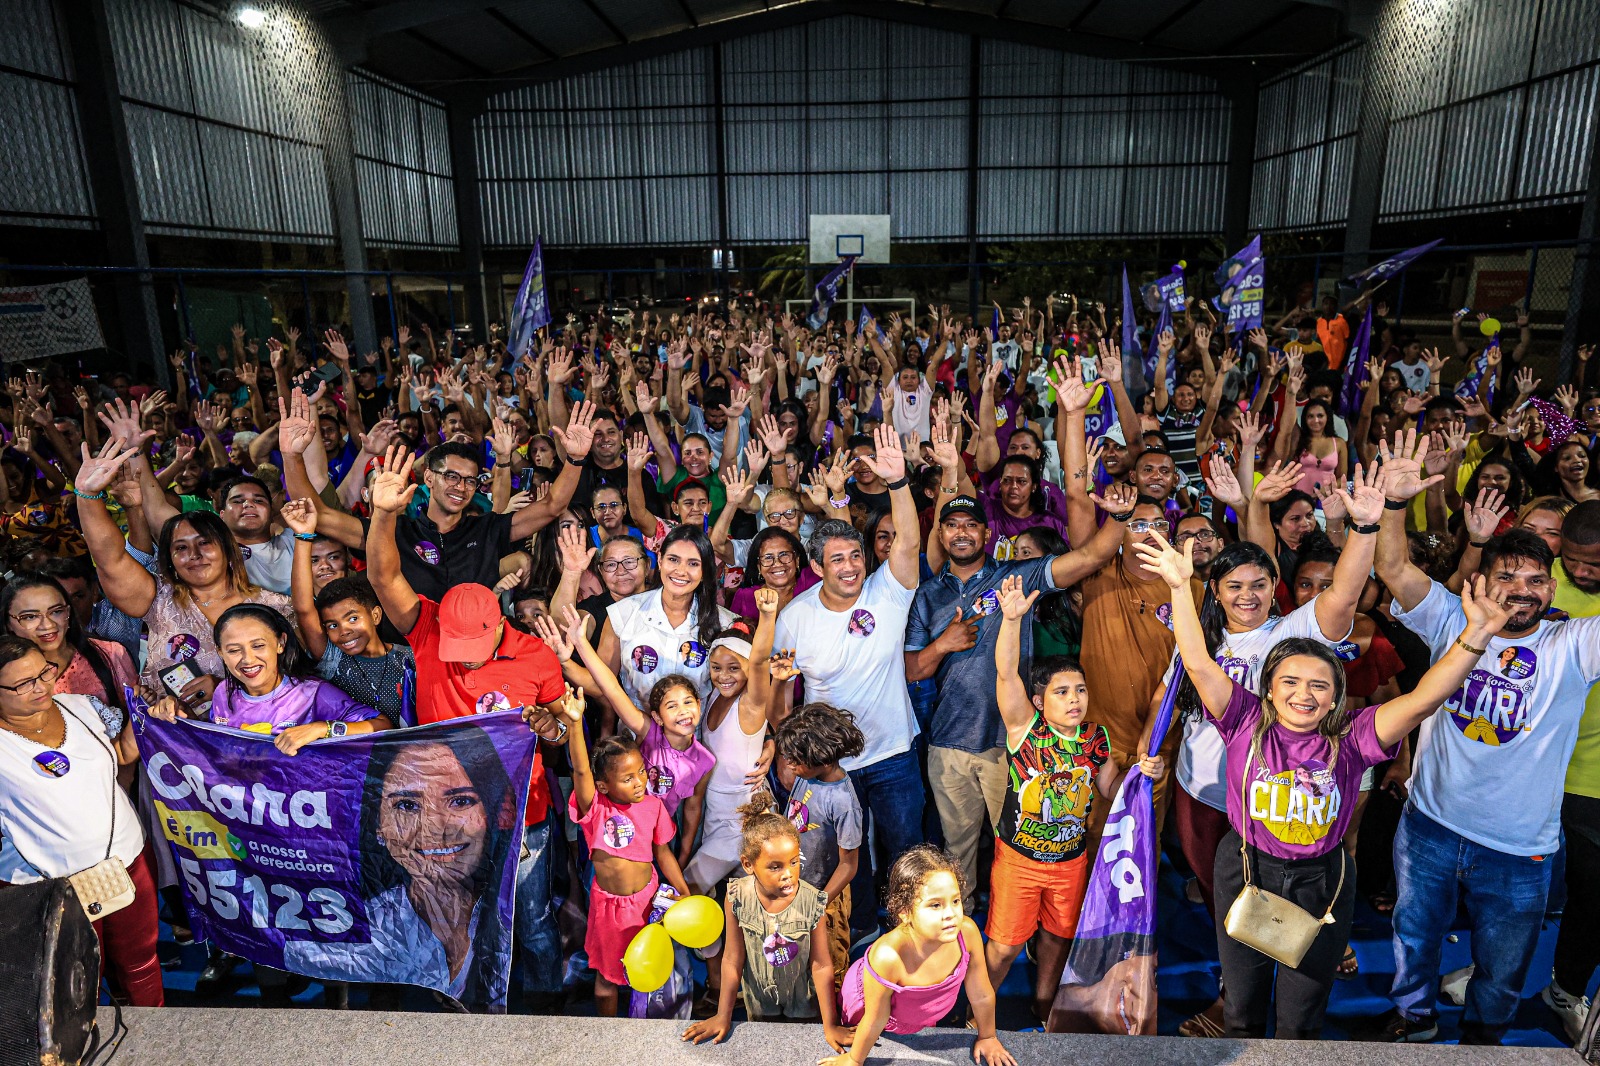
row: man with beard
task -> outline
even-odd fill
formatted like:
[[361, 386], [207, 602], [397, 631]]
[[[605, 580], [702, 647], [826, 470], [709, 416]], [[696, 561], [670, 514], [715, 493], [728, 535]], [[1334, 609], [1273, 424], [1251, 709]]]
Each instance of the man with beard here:
[[[1551, 549], [1541, 537], [1515, 528], [1485, 545], [1478, 573], [1512, 613], [1459, 691], [1420, 727], [1409, 800], [1394, 840], [1394, 859], [1398, 896], [1393, 917], [1397, 966], [1391, 994], [1397, 1008], [1383, 1022], [1384, 1039], [1422, 1043], [1437, 1037], [1436, 995], [1442, 940], [1451, 927], [1462, 892], [1466, 895], [1475, 973], [1467, 989], [1461, 1043], [1499, 1044], [1513, 1018], [1545, 913], [1552, 855], [1561, 847], [1561, 790], [1578, 735], [1584, 695], [1600, 676], [1600, 618], [1548, 617], [1556, 590]], [[1451, 647], [1465, 622], [1461, 600], [1410, 562], [1404, 531], [1404, 508], [1439, 478], [1421, 473], [1429, 438], [1413, 436], [1383, 456], [1387, 504], [1374, 560], [1377, 574], [1394, 596], [1393, 617], [1427, 642], [1435, 662]]]
[[[1600, 686], [1588, 694], [1570, 764], [1567, 769], [1561, 812], [1566, 851], [1566, 885], [1569, 900], [1593, 900], [1600, 889]], [[1566, 1033], [1575, 1045], [1587, 1019], [1588, 999], [1583, 994], [1600, 960], [1600, 911], [1591, 905], [1569, 906], [1563, 916], [1556, 945], [1552, 980], [1540, 996], [1562, 1021]], [[1585, 501], [1569, 510], [1562, 525], [1560, 555], [1553, 568], [1556, 585], [1554, 606], [1573, 617], [1600, 616], [1600, 501]]]
[[[551, 432], [568, 459], [546, 498], [510, 514], [477, 512], [470, 509], [483, 475], [480, 447], [451, 440], [430, 449], [422, 463], [422, 483], [428, 490], [427, 505], [418, 513], [403, 512], [397, 516], [395, 538], [400, 547], [401, 573], [411, 588], [437, 603], [454, 586], [473, 582], [490, 588], [499, 580], [500, 560], [514, 550], [514, 544], [529, 537], [556, 519], [571, 501], [591, 448], [593, 406], [585, 402], [575, 406], [567, 429], [554, 427]], [[302, 456], [315, 430], [304, 397], [296, 391], [290, 407], [280, 406], [279, 439], [290, 497], [311, 497], [318, 511], [318, 532], [350, 548], [364, 548], [367, 531], [366, 522], [328, 505], [312, 490]], [[509, 462], [509, 455], [497, 455], [497, 462]]]
[[1202, 585], [1209, 579], [1210, 567], [1224, 543], [1221, 535], [1212, 519], [1205, 515], [1191, 514], [1183, 516], [1178, 522], [1172, 542], [1179, 551], [1184, 551], [1186, 542], [1194, 540], [1193, 556], [1194, 576]]

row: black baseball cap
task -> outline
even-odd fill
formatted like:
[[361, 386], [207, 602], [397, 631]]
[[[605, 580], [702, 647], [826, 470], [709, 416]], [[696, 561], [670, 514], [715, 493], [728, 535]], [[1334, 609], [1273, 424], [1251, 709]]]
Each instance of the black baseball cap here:
[[981, 524], [987, 526], [987, 516], [978, 500], [968, 495], [961, 495], [952, 499], [941, 508], [939, 514], [939, 519], [941, 523], [958, 514], [966, 514]]

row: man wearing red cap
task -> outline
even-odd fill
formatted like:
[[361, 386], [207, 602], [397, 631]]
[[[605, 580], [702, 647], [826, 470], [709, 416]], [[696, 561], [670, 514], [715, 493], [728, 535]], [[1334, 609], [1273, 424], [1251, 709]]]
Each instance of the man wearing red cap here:
[[[403, 574], [395, 534], [397, 520], [417, 488], [409, 479], [415, 458], [398, 445], [390, 449], [381, 472], [371, 485], [372, 518], [366, 544], [369, 580], [387, 616], [410, 643], [416, 658], [416, 714], [419, 725], [498, 710], [521, 709], [524, 719], [545, 743], [562, 743], [566, 730], [552, 707], [566, 692], [558, 658], [541, 640], [506, 625], [496, 595], [477, 582], [452, 585], [438, 602], [417, 594]], [[515, 923], [517, 939], [522, 942], [526, 968], [525, 993], [537, 1009], [559, 1009], [562, 984], [560, 943], [550, 907], [548, 855], [550, 798], [540, 751], [536, 748], [527, 800], [523, 858], [519, 864]]]

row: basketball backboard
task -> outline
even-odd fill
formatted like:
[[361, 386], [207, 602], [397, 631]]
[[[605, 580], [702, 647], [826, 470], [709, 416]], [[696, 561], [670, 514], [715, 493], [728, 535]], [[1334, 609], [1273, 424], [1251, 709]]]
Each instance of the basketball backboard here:
[[890, 263], [890, 215], [809, 215], [809, 261], [814, 264], [835, 264], [843, 256], [857, 256], [860, 263]]

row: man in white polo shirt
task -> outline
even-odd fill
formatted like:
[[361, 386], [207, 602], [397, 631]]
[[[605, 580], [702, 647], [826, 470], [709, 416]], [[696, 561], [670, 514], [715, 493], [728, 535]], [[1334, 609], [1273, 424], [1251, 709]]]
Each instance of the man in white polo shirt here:
[[[848, 523], [833, 519], [820, 524], [809, 539], [810, 564], [822, 582], [794, 597], [777, 619], [775, 647], [796, 650], [795, 666], [805, 682], [805, 699], [850, 710], [867, 739], [862, 755], [843, 761], [863, 807], [872, 813], [883, 871], [901, 853], [921, 841], [925, 796], [914, 742], [918, 729], [906, 683], [904, 657], [906, 627], [919, 576], [919, 525], [900, 440], [891, 426], [878, 426], [874, 454], [863, 457], [889, 490], [895, 536], [888, 559], [868, 576], [872, 555], [859, 533]], [[782, 687], [780, 712], [786, 715], [793, 702], [793, 682]], [[865, 861], [854, 898], [863, 899], [859, 889], [872, 887]], [[869, 928], [875, 919], [874, 906], [856, 908]]]

